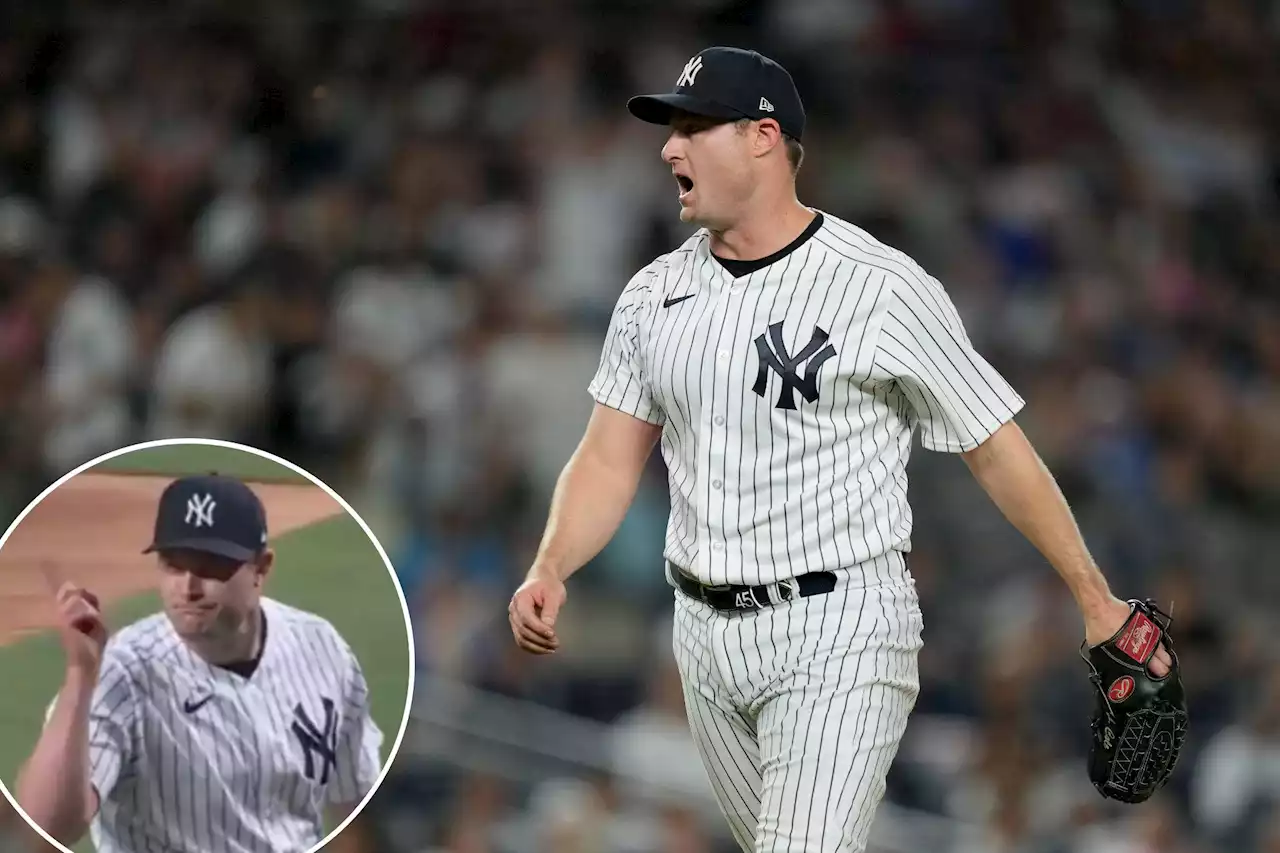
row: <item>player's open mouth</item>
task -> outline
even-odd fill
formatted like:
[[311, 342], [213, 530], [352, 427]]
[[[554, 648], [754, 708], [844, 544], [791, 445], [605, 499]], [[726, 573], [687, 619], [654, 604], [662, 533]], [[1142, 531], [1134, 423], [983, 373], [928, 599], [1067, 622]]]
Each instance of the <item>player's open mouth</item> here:
[[686, 176], [677, 174], [675, 176], [680, 189], [680, 197], [682, 198], [688, 195], [693, 190], [693, 180]]

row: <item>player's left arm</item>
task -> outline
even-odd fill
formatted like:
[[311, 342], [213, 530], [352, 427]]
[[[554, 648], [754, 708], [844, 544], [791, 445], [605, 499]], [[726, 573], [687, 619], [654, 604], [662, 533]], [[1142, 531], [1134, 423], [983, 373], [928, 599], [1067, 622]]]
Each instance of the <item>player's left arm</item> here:
[[[1087, 643], [1092, 646], [1106, 641], [1116, 634], [1129, 618], [1131, 606], [1116, 597], [1089, 552], [1070, 509], [1054, 478], [1019, 426], [1011, 422], [1004, 425], [978, 447], [962, 453], [962, 457], [979, 483], [1010, 522], [1041, 552], [1068, 585], [1080, 608], [1085, 624]], [[1167, 673], [1173, 660], [1161, 645], [1151, 660], [1150, 669], [1159, 678]]]
[[[375, 787], [381, 771], [381, 749], [384, 738], [382, 731], [372, 717], [368, 684], [358, 660], [345, 642], [339, 641], [348, 669], [348, 678], [342, 718], [343, 722], [337, 740], [335, 771], [326, 793], [328, 817], [335, 828], [357, 810], [369, 792]], [[356, 817], [327, 848], [342, 853], [355, 853], [371, 850], [371, 841], [362, 817]]]
[[[875, 352], [875, 369], [891, 377], [909, 400], [921, 428], [922, 443], [926, 448], [959, 453], [981, 486], [1008, 520], [1036, 547], [1067, 584], [1079, 606], [1085, 625], [1086, 641], [1091, 645], [1109, 640], [1130, 616], [1130, 606], [1115, 596], [1087, 548], [1074, 517], [1056, 481], [1013, 418], [1025, 403], [1009, 384], [974, 348], [950, 299], [939, 283], [925, 274], [894, 276]], [[1167, 672], [1171, 659], [1162, 647], [1152, 659], [1151, 669], [1158, 677]]]

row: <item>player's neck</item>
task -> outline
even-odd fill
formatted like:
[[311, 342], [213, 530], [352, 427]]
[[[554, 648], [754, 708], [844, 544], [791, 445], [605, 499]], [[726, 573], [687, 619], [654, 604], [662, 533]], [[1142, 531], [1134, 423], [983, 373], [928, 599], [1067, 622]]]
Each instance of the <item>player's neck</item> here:
[[812, 222], [816, 213], [799, 202], [791, 192], [786, 197], [776, 202], [756, 205], [730, 228], [721, 231], [711, 230], [710, 235], [710, 248], [712, 253], [721, 259], [749, 261], [767, 257], [785, 248], [798, 238]]

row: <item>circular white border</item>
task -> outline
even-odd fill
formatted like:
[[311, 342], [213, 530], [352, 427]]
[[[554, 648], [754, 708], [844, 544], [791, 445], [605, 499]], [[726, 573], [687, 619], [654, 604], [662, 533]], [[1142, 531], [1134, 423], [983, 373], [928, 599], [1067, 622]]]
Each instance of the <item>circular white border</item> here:
[[[225, 440], [200, 438], [172, 438], [153, 440], [134, 444], [108, 452], [80, 465], [48, 486], [21, 512], [0, 537], [0, 550], [25, 517], [50, 494], [68, 480], [107, 460], [141, 450], [166, 446], [205, 445], [246, 452], [272, 461], [299, 474], [325, 491], [357, 522], [374, 546], [391, 578], [401, 605], [409, 651], [408, 685], [399, 733], [385, 759], [377, 780], [359, 804], [341, 824], [306, 853], [316, 853], [341, 834], [364, 809], [384, 781], [398, 754], [407, 730], [415, 690], [416, 656], [413, 628], [407, 603], [401, 583], [383, 546], [362, 517], [341, 495], [314, 475], [288, 460], [257, 448]], [[76, 853], [54, 839], [32, 820], [0, 778], [0, 791], [27, 824], [56, 849], [68, 853]], [[177, 476], [155, 471], [155, 476]], [[244, 478], [252, 484], [253, 478]]]

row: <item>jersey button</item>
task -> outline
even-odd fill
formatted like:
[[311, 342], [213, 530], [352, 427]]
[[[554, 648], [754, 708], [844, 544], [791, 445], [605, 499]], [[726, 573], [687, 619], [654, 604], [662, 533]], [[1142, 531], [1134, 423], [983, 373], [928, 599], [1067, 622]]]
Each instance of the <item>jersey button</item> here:
[[721, 480], [717, 479], [712, 482], [713, 489], [717, 490], [721, 489], [722, 485]]
[[714, 419], [714, 423], [719, 426], [723, 426], [725, 422], [724, 416], [718, 415]]
[[716, 541], [712, 543], [712, 549], [715, 551], [719, 551], [723, 549], [723, 545], [721, 541]]
[[724, 360], [728, 358], [730, 354], [728, 350], [721, 350], [718, 354], [719, 360]]

